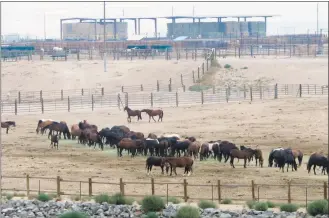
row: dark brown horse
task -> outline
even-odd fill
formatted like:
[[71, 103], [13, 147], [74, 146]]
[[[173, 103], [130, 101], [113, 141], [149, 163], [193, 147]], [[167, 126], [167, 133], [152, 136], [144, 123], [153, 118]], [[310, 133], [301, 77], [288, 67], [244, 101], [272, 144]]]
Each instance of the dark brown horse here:
[[235, 158], [240, 159], [244, 159], [244, 168], [246, 168], [246, 164], [248, 159], [253, 155], [253, 153], [247, 150], [244, 150], [232, 149], [230, 153], [230, 157], [231, 157], [230, 161], [230, 165], [234, 168], [235, 168], [234, 164], [234, 160]]
[[127, 138], [136, 139], [142, 139], [140, 140], [144, 139], [144, 134], [140, 132], [137, 132], [131, 131], [127, 133], [126, 136]]
[[43, 132], [46, 128], [50, 130], [48, 135], [48, 139], [54, 132], [57, 132], [57, 136], [58, 134], [60, 139], [61, 137], [62, 132], [64, 136], [64, 139], [71, 139], [71, 135], [68, 126], [67, 127], [66, 123], [62, 123], [53, 122], [53, 123], [43, 128], [42, 129]]
[[200, 161], [207, 159], [209, 155], [209, 143], [204, 143], [201, 145], [200, 154]]
[[189, 172], [193, 173], [193, 171], [192, 167], [194, 162], [192, 158], [190, 157], [167, 157], [162, 159], [163, 162], [162, 165], [166, 165], [168, 162], [170, 165], [170, 169], [171, 171], [170, 176], [172, 175], [172, 171], [174, 171], [175, 175], [177, 175], [176, 168], [176, 167], [183, 168], [183, 167], [185, 168], [184, 172], [184, 176], [186, 173], [188, 177], [189, 176]]
[[16, 127], [16, 123], [13, 121], [4, 121], [6, 122], [1, 122], [1, 128], [6, 128], [6, 134], [8, 134], [8, 129], [9, 131], [10, 126]]
[[88, 121], [84, 120], [83, 122], [79, 122], [79, 123], [78, 125], [81, 130], [88, 129], [96, 129], [94, 130], [98, 131], [98, 127], [95, 125], [93, 125], [86, 122]]
[[130, 124], [131, 122], [131, 117], [137, 116], [137, 121], [140, 120], [142, 120], [141, 113], [141, 111], [139, 110], [132, 110], [127, 106], [125, 106], [124, 109], [124, 111], [127, 111], [127, 116], [128, 114], [127, 120]]
[[149, 123], [151, 119], [152, 116], [152, 118], [156, 123], [156, 119], [155, 121], [154, 116], [159, 116], [158, 123], [161, 120], [162, 123], [163, 115], [164, 115], [163, 110], [157, 109], [159, 110], [144, 109], [140, 111], [143, 112], [144, 112], [148, 114], [149, 116]]

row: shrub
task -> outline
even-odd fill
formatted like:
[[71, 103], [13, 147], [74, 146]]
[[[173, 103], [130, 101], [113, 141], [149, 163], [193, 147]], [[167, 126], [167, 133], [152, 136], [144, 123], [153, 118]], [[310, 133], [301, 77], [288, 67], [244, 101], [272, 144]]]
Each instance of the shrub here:
[[325, 213], [328, 207], [328, 201], [326, 200], [317, 200], [312, 202], [308, 205], [307, 210], [307, 211], [310, 215], [314, 216], [319, 215], [323, 215], [327, 213]]
[[199, 207], [203, 209], [210, 208], [217, 208], [217, 206], [214, 202], [203, 200], [201, 200], [198, 204]]
[[110, 201], [110, 197], [106, 194], [102, 194], [95, 196], [95, 197], [94, 199], [96, 203], [100, 203], [100, 204], [104, 202], [109, 203]]
[[200, 215], [199, 210], [198, 208], [190, 206], [182, 206], [182, 208], [181, 206], [177, 212], [176, 217], [177, 218], [199, 218]]
[[10, 200], [15, 196], [9, 193], [5, 195], [5, 196], [7, 200]]
[[251, 209], [253, 209], [255, 204], [256, 204], [256, 201], [252, 200], [250, 200], [246, 202], [247, 206]]
[[168, 202], [170, 202], [174, 204], [178, 204], [181, 203], [181, 200], [174, 197], [168, 197]]
[[297, 205], [288, 203], [289, 204], [283, 204], [280, 206], [280, 210], [282, 211], [289, 212], [296, 212], [298, 210], [298, 206]]
[[142, 203], [142, 209], [146, 212], [152, 212], [161, 211], [165, 206], [165, 204], [162, 198], [157, 196], [147, 196], [143, 198]]
[[[275, 203], [274, 203], [270, 201], [265, 202], [267, 203], [269, 209], [270, 208], [275, 208], [276, 207]], [[287, 212], [288, 212], [288, 211], [287, 210]]]
[[113, 195], [114, 196], [109, 197], [109, 199], [108, 203], [111, 204], [120, 205], [124, 205], [126, 202], [126, 200], [124, 196], [120, 193], [117, 193]]
[[224, 67], [226, 69], [228, 69], [232, 68], [230, 64], [225, 64]]
[[258, 211], [267, 211], [268, 207], [267, 203], [265, 202], [258, 202], [254, 205], [254, 209]]
[[85, 214], [80, 212], [76, 212], [72, 211], [73, 212], [67, 212], [59, 216], [59, 218], [87, 218], [89, 217]]
[[158, 218], [158, 215], [154, 212], [151, 212], [147, 213], [147, 214], [142, 217], [144, 218]]
[[52, 197], [44, 193], [40, 193], [37, 197], [38, 200], [44, 202], [52, 200]]
[[329, 204], [326, 204], [323, 211], [323, 214], [329, 214], [328, 205]]
[[232, 202], [232, 200], [230, 199], [225, 199], [221, 201], [221, 204], [231, 204]]

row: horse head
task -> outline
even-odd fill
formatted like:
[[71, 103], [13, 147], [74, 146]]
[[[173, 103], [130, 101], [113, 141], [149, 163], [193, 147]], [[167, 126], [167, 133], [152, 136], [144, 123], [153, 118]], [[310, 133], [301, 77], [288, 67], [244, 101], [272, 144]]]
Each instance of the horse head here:
[[124, 109], [124, 111], [128, 111], [129, 107], [128, 109], [128, 106], [125, 106]]

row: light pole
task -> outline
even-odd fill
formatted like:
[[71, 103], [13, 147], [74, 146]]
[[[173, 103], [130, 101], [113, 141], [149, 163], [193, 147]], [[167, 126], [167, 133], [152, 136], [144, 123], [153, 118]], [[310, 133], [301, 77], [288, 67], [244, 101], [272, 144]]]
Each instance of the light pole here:
[[105, 22], [106, 16], [106, 6], [105, 8], [106, 2], [104, 1], [103, 9], [104, 11], [104, 21], [103, 19], [104, 23], [104, 53], [103, 57], [104, 61], [104, 72], [107, 72], [106, 65], [106, 20]]

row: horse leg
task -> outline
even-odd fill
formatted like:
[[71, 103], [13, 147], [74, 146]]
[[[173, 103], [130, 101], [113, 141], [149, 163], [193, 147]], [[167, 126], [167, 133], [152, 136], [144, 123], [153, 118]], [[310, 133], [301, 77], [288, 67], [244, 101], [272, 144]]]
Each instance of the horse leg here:
[[152, 118], [154, 121], [155, 123], [156, 121], [156, 119], [155, 121], [154, 116], [152, 116]]
[[150, 124], [151, 117], [149, 114], [149, 122]]
[[6, 134], [8, 134], [9, 127], [7, 127], [6, 130]]
[[314, 175], [316, 175], [315, 169], [316, 167], [316, 165], [313, 166]]
[[246, 168], [247, 158], [245, 156], [244, 161], [244, 168]]
[[230, 165], [234, 168], [235, 168], [234, 163], [234, 158], [235, 157], [231, 156]]

